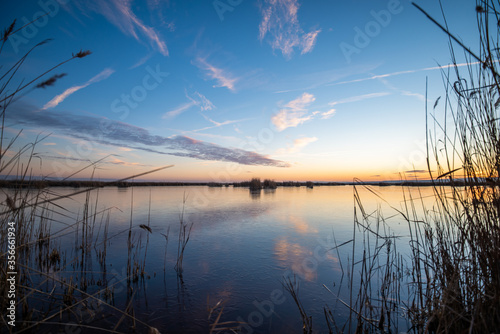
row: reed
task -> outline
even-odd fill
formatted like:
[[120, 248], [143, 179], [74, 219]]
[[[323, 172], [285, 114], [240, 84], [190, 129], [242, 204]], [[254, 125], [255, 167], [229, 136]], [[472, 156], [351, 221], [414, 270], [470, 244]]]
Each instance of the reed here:
[[283, 278], [282, 284], [284, 288], [290, 295], [294, 301], [299, 311], [302, 322], [302, 329], [304, 334], [309, 334], [313, 333], [313, 325], [312, 316], [308, 316], [300, 300], [299, 295], [299, 282], [294, 274], [293, 278], [287, 277]]
[[162, 233], [161, 233], [165, 240], [164, 257], [164, 265], [163, 270], [165, 274], [166, 266], [167, 253], [168, 247], [169, 236], [170, 230], [170, 226], [168, 226], [166, 234]]
[[[325, 285], [325, 289], [349, 312], [344, 321], [327, 305], [323, 310], [329, 333], [387, 333], [405, 331], [415, 333], [492, 333], [498, 331], [500, 324], [500, 73], [498, 58], [500, 60], [500, 2], [496, 0], [476, 1], [479, 47], [476, 52], [463, 44], [460, 39], [452, 34], [446, 25], [440, 23], [415, 4], [416, 8], [421, 11], [448, 36], [451, 45], [452, 66], [442, 70], [446, 96], [435, 100], [431, 113], [426, 106], [427, 159], [430, 184], [433, 190], [433, 203], [431, 207], [426, 206], [418, 188], [410, 189], [411, 182], [404, 180], [402, 208], [391, 206], [371, 186], [359, 182], [354, 188], [354, 219], [352, 248], [347, 267], [349, 300], [342, 299]], [[407, 222], [409, 238], [409, 258], [404, 258], [397, 247], [402, 236], [393, 233], [381, 210], [366, 211], [358, 188], [364, 189], [391, 207], [400, 221]], [[468, 64], [463, 71], [456, 60], [454, 44], [458, 44]], [[444, 121], [439, 121], [439, 101], [443, 101]], [[294, 297], [304, 323], [305, 312]]]
[[[189, 223], [185, 221], [184, 217], [185, 209], [185, 205], [187, 200], [187, 196], [185, 194], [183, 200], [182, 209], [179, 218], [179, 233], [178, 238], [177, 259], [176, 264], [174, 268], [177, 272], [178, 275], [182, 280], [184, 252], [189, 241], [191, 232], [194, 223], [189, 224]], [[168, 235], [166, 238], [168, 243]]]
[[[221, 333], [225, 333], [230, 332], [237, 333], [241, 326], [246, 324], [245, 322], [237, 321], [221, 321], [223, 314], [225, 306], [226, 301], [220, 300], [213, 306], [210, 305], [210, 299], [207, 295], [207, 307], [208, 319], [210, 323], [209, 328], [209, 334]], [[216, 316], [214, 320], [212, 320], [213, 316]]]
[[[351, 301], [342, 303], [349, 309], [349, 319], [344, 326], [338, 325], [328, 307], [324, 311], [330, 332], [342, 332], [347, 328], [348, 332], [398, 332], [402, 323], [410, 333], [495, 333], [500, 325], [500, 143], [500, 75], [498, 59], [500, 59], [499, 0], [476, 1], [479, 47], [476, 52], [465, 45], [443, 25], [417, 5], [413, 4], [447, 34], [451, 45], [452, 67], [442, 70], [446, 96], [435, 100], [431, 113], [426, 108], [427, 124], [426, 132], [428, 153], [427, 158], [429, 178], [433, 188], [434, 204], [428, 208], [419, 194], [408, 190], [404, 192], [402, 208], [393, 208], [408, 227], [410, 252], [409, 260], [405, 261], [394, 247], [397, 239], [387, 228], [381, 212], [365, 212], [359, 194], [355, 188], [355, 214], [354, 243], [362, 242], [362, 256], [355, 260], [354, 244], [351, 258], [350, 279]], [[467, 63], [466, 70], [461, 70], [456, 59], [454, 43], [462, 49]], [[444, 101], [444, 121], [438, 121], [439, 101]], [[360, 273], [359, 289], [355, 290], [353, 276]], [[378, 196], [371, 186], [363, 187]], [[358, 239], [356, 231], [361, 229], [362, 239]]]
[[[29, 58], [34, 50], [47, 45], [50, 40], [45, 40], [31, 48], [10, 68], [1, 67], [0, 80], [0, 175], [18, 174], [18, 182], [9, 183], [9, 192], [3, 191], [6, 199], [0, 206], [0, 280], [6, 283], [7, 276], [8, 222], [14, 222], [16, 227], [16, 294], [17, 308], [15, 332], [19, 333], [43, 330], [62, 330], [72, 326], [77, 330], [118, 332], [134, 326], [140, 331], [158, 332], [154, 328], [136, 318], [133, 309], [129, 306], [124, 311], [114, 306], [114, 285], [109, 282], [106, 272], [107, 245], [110, 239], [108, 232], [110, 209], [98, 210], [100, 187], [114, 183], [89, 183], [85, 189], [61, 196], [45, 186], [43, 180], [33, 180], [30, 175], [32, 161], [37, 157], [36, 146], [47, 137], [37, 137], [34, 142], [15, 149], [21, 131], [10, 140], [5, 139], [5, 116], [11, 104], [32, 90], [53, 85], [66, 74], [56, 74], [47, 79], [43, 78], [67, 62], [88, 56], [91, 51], [80, 51], [31, 79], [25, 80], [21, 86], [10, 87], [16, 80], [20, 68]], [[82, 210], [76, 217], [73, 223], [63, 223], [59, 217], [70, 218], [73, 214], [57, 203], [81, 194], [85, 196]], [[113, 330], [105, 329], [96, 315], [104, 313], [121, 317]], [[5, 44], [17, 30], [15, 20], [2, 34], [0, 44], [0, 56]], [[0, 283], [0, 308], [7, 309], [7, 286]], [[61, 240], [73, 234], [72, 247], [63, 248]], [[96, 272], [92, 263], [94, 258], [98, 258], [101, 270]], [[2, 327], [15, 329], [7, 325], [6, 318], [2, 316]], [[141, 262], [138, 267], [143, 275], [145, 263]], [[137, 246], [135, 259], [139, 258]], [[104, 229], [101, 236], [101, 228], [104, 221]], [[118, 283], [128, 278], [118, 279]], [[128, 178], [116, 182], [125, 182]], [[93, 162], [89, 167], [96, 167]]]
[[[476, 1], [479, 47], [476, 52], [467, 47], [444, 26], [440, 24], [419, 7], [415, 5], [447, 34], [451, 43], [457, 43], [464, 53], [468, 65], [464, 72], [458, 67], [453, 46], [451, 54], [454, 67], [452, 71], [443, 71], [446, 94], [444, 101], [447, 117], [452, 117], [454, 127], [450, 128], [435, 121], [432, 129], [428, 130], [428, 166], [430, 178], [434, 181], [435, 207], [418, 221], [409, 220], [413, 236], [412, 276], [417, 280], [410, 316], [415, 327], [420, 330], [441, 333], [450, 333], [467, 330], [470, 334], [496, 331], [500, 323], [500, 120], [498, 109], [500, 105], [499, 44], [500, 31], [497, 23], [500, 16], [500, 2], [494, 0]], [[464, 187], [443, 188], [437, 181], [441, 179], [447, 179], [452, 182], [457, 179], [465, 181]], [[436, 101], [431, 116], [436, 121]]]

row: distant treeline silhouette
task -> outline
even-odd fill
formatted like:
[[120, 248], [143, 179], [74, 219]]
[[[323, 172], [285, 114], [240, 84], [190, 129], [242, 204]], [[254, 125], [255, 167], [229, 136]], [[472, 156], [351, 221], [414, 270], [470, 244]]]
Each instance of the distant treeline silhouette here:
[[[213, 182], [166, 182], [144, 181], [128, 182], [80, 180], [0, 180], [0, 188], [35, 188], [40, 189], [48, 187], [71, 187], [76, 188], [99, 187], [117, 187], [121, 188], [132, 187], [148, 187], [171, 186], [198, 186], [221, 187], [230, 187], [228, 186], [249, 188], [253, 190], [264, 189], [275, 189], [278, 187], [305, 187], [312, 188], [316, 186], [339, 186], [358, 185], [383, 186], [430, 186], [438, 184], [460, 187], [465, 185], [464, 180], [450, 180], [446, 179], [442, 180], [426, 181], [394, 181], [372, 182], [315, 182], [309, 181], [305, 182], [293, 181], [285, 181], [279, 182], [272, 180], [266, 179], [262, 182], [257, 177], [249, 181], [221, 183]], [[489, 186], [489, 181], [485, 179], [484, 184]]]

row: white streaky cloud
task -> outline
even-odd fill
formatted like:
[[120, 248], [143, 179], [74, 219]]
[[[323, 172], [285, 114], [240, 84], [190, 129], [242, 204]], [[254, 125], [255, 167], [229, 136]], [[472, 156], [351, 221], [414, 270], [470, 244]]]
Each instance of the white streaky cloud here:
[[439, 70], [451, 68], [457, 68], [466, 66], [475, 65], [479, 64], [479, 62], [473, 62], [471, 63], [449, 64], [447, 65], [431, 67], [419, 69], [401, 71], [389, 73], [378, 75], [374, 75], [370, 77], [346, 81], [339, 82], [330, 84], [331, 85], [337, 85], [355, 83], [371, 80], [379, 79], [384, 78], [401, 75], [408, 74], [419, 73], [417, 72], [428, 71]]
[[75, 92], [81, 89], [86, 87], [88, 85], [81, 85], [79, 86], [74, 86], [67, 89], [61, 94], [60, 94], [56, 96], [43, 106], [42, 110], [47, 110], [45, 109], [53, 108], [56, 106], [69, 96]]
[[300, 117], [304, 113], [295, 112], [291, 112], [283, 109], [278, 112], [272, 119], [273, 124], [275, 125], [278, 131], [282, 131], [290, 127], [296, 127], [309, 120], [313, 117], [312, 116]]
[[262, 40], [270, 29], [270, 25], [271, 17], [273, 9], [272, 6], [269, 6], [265, 9], [261, 9], [262, 19], [262, 20], [259, 26], [259, 39]]
[[336, 112], [336, 109], [330, 109], [330, 110], [321, 114], [322, 115], [322, 119], [328, 119], [334, 116]]
[[186, 96], [194, 103], [198, 106], [199, 106], [201, 111], [211, 110], [215, 108], [215, 107], [211, 101], [203, 95], [198, 92], [194, 92], [193, 97], [189, 96], [186, 92]]
[[161, 22], [161, 25], [167, 28], [171, 32], [175, 31], [175, 23], [170, 21], [170, 22], [165, 19], [165, 17], [164, 10], [168, 10], [170, 7], [170, 0], [162, 1], [164, 0], [147, 0], [148, 10], [149, 8], [150, 13], [152, 13], [156, 14], [157, 19]]
[[291, 101], [285, 105], [285, 108], [290, 108], [296, 110], [305, 110], [305, 106], [306, 107], [310, 104], [315, 101], [315, 96], [309, 93], [303, 93], [300, 97], [296, 99]]
[[198, 106], [202, 112], [207, 110], [211, 110], [215, 108], [212, 102], [203, 95], [196, 91], [191, 97], [186, 91], [185, 95], [190, 101], [179, 106], [175, 109], [167, 112], [161, 117], [164, 119], [173, 118], [186, 111], [194, 106]]
[[316, 137], [303, 137], [295, 140], [294, 139], [293, 145], [285, 149], [280, 149], [275, 152], [279, 155], [290, 154], [294, 154], [300, 152], [303, 148], [312, 143], [318, 140], [318, 138]]
[[138, 67], [146, 63], [153, 55], [153, 54], [151, 51], [150, 53], [146, 55], [140, 59], [134, 64], [130, 67], [129, 68], [129, 69], [133, 69]]
[[303, 93], [300, 97], [289, 102], [275, 115], [271, 118], [272, 122], [276, 127], [278, 131], [282, 131], [290, 127], [295, 127], [311, 119], [312, 119], [313, 115], [307, 115], [307, 108], [311, 103], [315, 101], [315, 97], [311, 94], [307, 93]]
[[232, 91], [235, 91], [235, 85], [239, 79], [234, 77], [226, 71], [220, 68], [218, 68], [208, 63], [204, 58], [198, 57], [195, 62], [196, 66], [205, 71], [210, 78], [218, 81], [218, 85], [214, 87], [225, 87]]
[[316, 137], [305, 137], [294, 140], [294, 142], [292, 147], [290, 150], [291, 153], [295, 153], [299, 151], [309, 144], [314, 142], [318, 140], [318, 138]]
[[95, 76], [88, 81], [87, 84], [92, 84], [106, 79], [115, 72], [113, 69], [107, 68], [105, 69]]
[[92, 84], [106, 79], [115, 72], [114, 70], [107, 68], [89, 80], [85, 83], [81, 85], [71, 87], [65, 90], [63, 93], [56, 96], [43, 106], [42, 110], [44, 110], [55, 107], [66, 99], [66, 98], [79, 90], [84, 88]]
[[321, 31], [321, 29], [314, 31], [304, 35], [302, 41], [302, 49], [301, 54], [304, 54], [310, 52], [314, 47], [316, 43], [317, 36]]
[[379, 93], [373, 93], [355, 96], [336, 101], [331, 102], [328, 104], [332, 106], [340, 104], [356, 102], [374, 98], [386, 96], [392, 94], [389, 92], [381, 92]]
[[185, 103], [173, 110], [167, 112], [161, 117], [164, 119], [171, 118], [175, 117], [192, 107], [196, 105], [196, 103], [194, 102], [187, 102], [189, 103]]
[[425, 96], [423, 94], [410, 92], [408, 91], [401, 91], [401, 94], [405, 96], [410, 96], [415, 97], [420, 100], [425, 102]]
[[382, 78], [377, 79], [381, 82], [387, 87], [393, 91], [398, 93], [404, 96], [408, 96], [415, 97], [420, 100], [425, 102], [425, 96], [419, 93], [414, 93], [412, 92], [399, 89], [395, 86], [390, 83], [387, 79], [383, 78]]
[[290, 58], [295, 48], [301, 49], [301, 54], [311, 52], [316, 42], [317, 36], [321, 31], [320, 29], [305, 33], [300, 26], [298, 19], [298, 13], [299, 7], [298, 0], [264, 0], [264, 4], [260, 8], [262, 20], [259, 26], [259, 39], [262, 41], [269, 34], [269, 42], [273, 49], [279, 49], [286, 58]]
[[197, 132], [195, 133], [202, 131], [219, 127], [227, 125], [232, 124], [238, 123], [250, 120], [249, 118], [245, 119], [233, 120], [227, 120], [222, 122], [218, 122], [213, 120], [206, 116], [207, 115], [202, 114], [203, 117], [208, 121], [213, 124], [215, 125], [211, 126], [210, 126], [199, 129], [192, 130], [189, 132]]
[[149, 45], [166, 57], [169, 53], [166, 44], [155, 29], [143, 23], [132, 10], [132, 0], [110, 0], [106, 1], [96, 0], [75, 0], [75, 4], [79, 9], [84, 11], [89, 9], [102, 15], [110, 22], [121, 30], [125, 34], [131, 36], [136, 40], [141, 43], [145, 40], [149, 41]]
[[[131, 6], [132, 1], [112, 0], [111, 3], [113, 4], [117, 11], [106, 11], [103, 13], [108, 19], [112, 17], [112, 21], [119, 23], [119, 26], [123, 32], [127, 33], [133, 36], [136, 40], [141, 41], [136, 32], [136, 30], [142, 31], [142, 32], [149, 40], [150, 44], [158, 50], [162, 55], [168, 56], [168, 50], [165, 42], [160, 37], [158, 33], [151, 27], [147, 26], [140, 20], [137, 17], [132, 11]], [[119, 12], [122, 16], [117, 16]]]

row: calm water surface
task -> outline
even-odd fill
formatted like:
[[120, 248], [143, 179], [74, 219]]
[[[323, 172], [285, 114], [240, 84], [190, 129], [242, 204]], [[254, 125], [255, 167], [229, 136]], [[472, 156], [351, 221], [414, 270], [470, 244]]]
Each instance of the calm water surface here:
[[[128, 228], [132, 218], [132, 235], [138, 260], [143, 261], [147, 244], [146, 266], [147, 278], [133, 284], [135, 316], [164, 333], [184, 332], [189, 333], [208, 332], [209, 325], [215, 320], [217, 313], [210, 321], [208, 308], [221, 301], [225, 307], [220, 321], [243, 321], [249, 324], [242, 328], [242, 333], [302, 333], [302, 325], [299, 312], [292, 298], [282, 287], [283, 278], [295, 276], [300, 285], [299, 296], [304, 308], [313, 319], [314, 327], [317, 332], [327, 331], [322, 308], [329, 305], [341, 323], [347, 314], [347, 308], [339, 303], [338, 298], [349, 301], [349, 264], [353, 253], [352, 242], [332, 251], [332, 247], [353, 239], [355, 205], [352, 186], [323, 187], [311, 189], [300, 187], [279, 188], [272, 191], [264, 190], [254, 195], [244, 188], [223, 187], [219, 188], [199, 187], [160, 187], [106, 188], [90, 193], [91, 210], [99, 211], [110, 207], [106, 265], [109, 282], [115, 285], [115, 305], [123, 309], [128, 301], [126, 294], [126, 273]], [[384, 202], [362, 187], [358, 187], [366, 213], [374, 213], [380, 209], [393, 233], [399, 236], [398, 245], [404, 254], [408, 244], [406, 223]], [[74, 222], [76, 217], [81, 217], [86, 196], [80, 195], [57, 203], [67, 211], [64, 216], [53, 212], [51, 227], [53, 233]], [[185, 251], [182, 281], [174, 269], [176, 259], [180, 217], [183, 211], [185, 222], [193, 224], [191, 236]], [[374, 187], [393, 207], [402, 208], [402, 187]], [[62, 249], [68, 249], [68, 259], [74, 251], [75, 230], [69, 229], [67, 234], [57, 240]], [[96, 215], [93, 239], [102, 240], [107, 213]], [[433, 189], [423, 188], [420, 195], [416, 189], [414, 196], [430, 196]], [[68, 194], [76, 190], [72, 188], [53, 188], [59, 194]], [[170, 226], [170, 232], [165, 265], [165, 235]], [[152, 234], [140, 228], [140, 224], [150, 224]], [[100, 271], [98, 261], [93, 259], [92, 270]], [[103, 243], [95, 243], [94, 250], [103, 248]], [[323, 284], [330, 288], [336, 296], [324, 289]], [[425, 202], [433, 203], [428, 197]], [[355, 249], [357, 255], [362, 250]]]

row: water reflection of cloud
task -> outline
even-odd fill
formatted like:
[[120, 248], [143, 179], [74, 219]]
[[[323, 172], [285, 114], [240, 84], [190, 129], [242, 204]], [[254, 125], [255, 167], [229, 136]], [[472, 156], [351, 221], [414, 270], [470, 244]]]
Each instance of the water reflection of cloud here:
[[310, 226], [306, 220], [304, 218], [295, 216], [291, 216], [290, 215], [289, 220], [293, 225], [296, 231], [301, 234], [307, 234], [318, 233], [318, 230], [315, 228]]
[[295, 273], [302, 278], [308, 281], [315, 281], [317, 277], [317, 271], [309, 267], [307, 260], [312, 258], [313, 252], [305, 247], [297, 243], [293, 243], [289, 242], [286, 238], [281, 238], [276, 241], [274, 249], [274, 254], [277, 260], [284, 263], [287, 266]]

